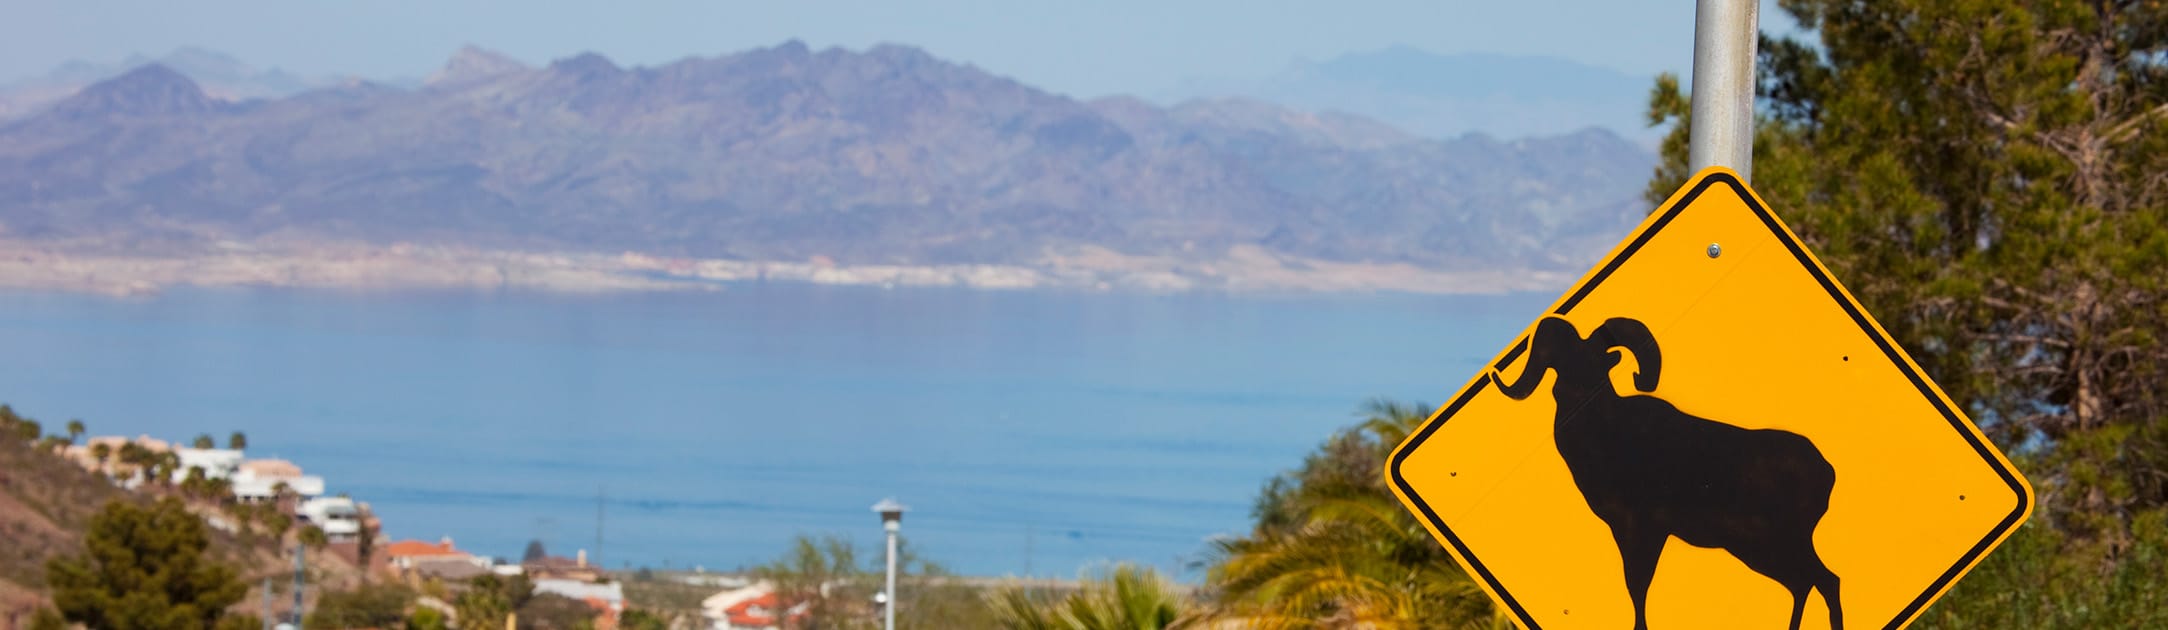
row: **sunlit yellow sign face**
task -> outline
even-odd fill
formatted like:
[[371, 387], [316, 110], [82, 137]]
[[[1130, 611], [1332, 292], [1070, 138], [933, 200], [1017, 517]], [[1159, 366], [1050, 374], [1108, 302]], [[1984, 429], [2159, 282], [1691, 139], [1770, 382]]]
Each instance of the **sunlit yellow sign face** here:
[[1395, 492], [1497, 603], [1529, 628], [1881, 628], [1905, 626], [2017, 527], [2032, 509], [2031, 487], [1732, 171], [1712, 168], [1696, 176], [1392, 454], [1386, 475]]

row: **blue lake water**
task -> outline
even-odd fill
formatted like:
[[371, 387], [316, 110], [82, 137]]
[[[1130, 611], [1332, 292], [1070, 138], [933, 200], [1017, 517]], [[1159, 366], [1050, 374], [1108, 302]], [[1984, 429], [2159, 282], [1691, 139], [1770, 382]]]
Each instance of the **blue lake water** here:
[[0, 294], [0, 399], [51, 425], [81, 417], [95, 434], [149, 434], [169, 440], [246, 431], [255, 457], [286, 457], [375, 508], [394, 538], [452, 537], [464, 549], [513, 558], [534, 538], [559, 555], [596, 547], [598, 494], [602, 495], [604, 565], [723, 569], [760, 564], [779, 555], [795, 533], [847, 535], [872, 554], [881, 532], [869, 505], [891, 495], [910, 506], [903, 531], [922, 555], [961, 573], [1067, 576], [1103, 560], [1137, 560], [1180, 572], [1214, 534], [1246, 531], [1254, 492], [1273, 474], [1291, 467], [1373, 395], [1437, 403], [1451, 394], [1549, 302], [1551, 295], [1258, 297], [856, 288], [745, 283], [714, 294], [563, 295], [186, 289], [143, 300], [42, 293]]

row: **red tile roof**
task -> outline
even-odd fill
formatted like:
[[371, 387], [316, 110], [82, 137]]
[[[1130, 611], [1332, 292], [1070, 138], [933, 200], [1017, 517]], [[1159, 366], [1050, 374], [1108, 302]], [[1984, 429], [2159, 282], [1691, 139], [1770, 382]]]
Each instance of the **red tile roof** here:
[[433, 543], [414, 540], [405, 540], [392, 543], [383, 548], [387, 557], [424, 557], [435, 556], [468, 555], [453, 547], [450, 542], [443, 542]]
[[[777, 625], [776, 609], [780, 602], [775, 593], [771, 592], [739, 602], [724, 611], [731, 626], [760, 627], [771, 627]], [[803, 609], [796, 609], [787, 614], [793, 620], [804, 620], [810, 613]]]

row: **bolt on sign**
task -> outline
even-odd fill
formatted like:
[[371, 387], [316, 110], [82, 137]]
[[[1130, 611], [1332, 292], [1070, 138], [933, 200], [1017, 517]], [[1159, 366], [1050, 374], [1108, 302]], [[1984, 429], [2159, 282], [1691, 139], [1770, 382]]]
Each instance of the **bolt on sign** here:
[[1394, 452], [1386, 472], [1391, 488], [1494, 601], [1527, 628], [1899, 628], [1909, 623], [2026, 519], [2033, 504], [2031, 488], [2007, 460], [1732, 171], [1715, 167], [1696, 175]]

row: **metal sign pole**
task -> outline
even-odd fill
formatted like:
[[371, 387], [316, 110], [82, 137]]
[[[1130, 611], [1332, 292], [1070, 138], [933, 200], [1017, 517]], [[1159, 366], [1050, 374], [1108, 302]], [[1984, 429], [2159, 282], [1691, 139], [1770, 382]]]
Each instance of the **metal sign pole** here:
[[1758, 35], [1758, 0], [1697, 0], [1690, 120], [1689, 173], [1713, 166], [1725, 166], [1737, 172], [1741, 181], [1751, 181], [1756, 55]]

